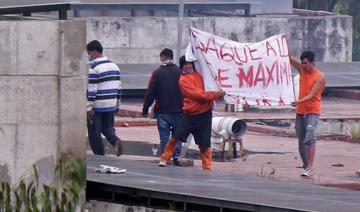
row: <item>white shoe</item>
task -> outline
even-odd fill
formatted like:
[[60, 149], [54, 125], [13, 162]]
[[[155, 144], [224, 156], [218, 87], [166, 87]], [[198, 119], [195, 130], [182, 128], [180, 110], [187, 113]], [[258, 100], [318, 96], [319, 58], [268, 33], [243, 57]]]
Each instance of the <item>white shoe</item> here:
[[311, 177], [312, 175], [311, 169], [305, 169], [304, 173], [301, 174], [302, 177]]
[[167, 165], [165, 160], [160, 160], [158, 164], [159, 167], [166, 167]]

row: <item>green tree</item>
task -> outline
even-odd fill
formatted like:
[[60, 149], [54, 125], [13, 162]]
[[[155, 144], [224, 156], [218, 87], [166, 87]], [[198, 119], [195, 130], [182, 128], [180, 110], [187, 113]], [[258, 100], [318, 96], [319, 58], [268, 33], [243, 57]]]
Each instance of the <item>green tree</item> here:
[[336, 4], [337, 4], [338, 0], [293, 0], [293, 4], [295, 8], [299, 8], [304, 9], [313, 10], [320, 11], [318, 10], [328, 11], [332, 11]]
[[13, 187], [7, 182], [0, 182], [0, 212], [61, 212], [66, 211], [71, 212], [80, 211], [84, 211], [85, 199], [85, 191], [84, 191], [86, 180], [86, 168], [84, 163], [81, 159], [77, 159], [73, 157], [67, 157], [59, 160], [56, 165], [54, 170], [55, 178], [53, 182], [49, 185], [39, 185], [39, 177], [37, 167], [33, 165], [34, 174], [33, 179], [28, 182], [21, 180], [18, 186]]
[[332, 11], [338, 13], [342, 14], [351, 15], [353, 18], [353, 23], [352, 21], [353, 27], [353, 61], [360, 61], [360, 12], [359, 14], [360, 8], [360, 1], [356, 0], [338, 0], [335, 6]]
[[360, 8], [360, 0], [293, 0], [294, 9], [295, 8], [314, 10], [321, 10], [348, 15], [353, 16], [353, 56], [352, 61], [360, 61], [360, 12], [359, 14]]

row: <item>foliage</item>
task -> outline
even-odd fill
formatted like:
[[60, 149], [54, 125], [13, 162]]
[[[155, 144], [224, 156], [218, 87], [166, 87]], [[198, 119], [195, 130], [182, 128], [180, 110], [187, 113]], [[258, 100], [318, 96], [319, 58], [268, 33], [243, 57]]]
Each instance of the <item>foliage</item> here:
[[353, 61], [360, 61], [360, 14], [359, 12], [360, 8], [360, 4], [358, 0], [338, 0], [332, 12], [336, 12], [337, 13], [351, 15], [353, 18]]
[[356, 126], [352, 126], [354, 127], [350, 127], [349, 126], [348, 131], [351, 137], [351, 139], [353, 142], [360, 143], [360, 127]]
[[39, 177], [37, 169], [35, 165], [33, 165], [33, 180], [26, 184], [22, 179], [16, 188], [11, 188], [10, 184], [6, 182], [1, 182], [0, 187], [0, 211], [7, 212], [17, 211], [34, 212], [42, 211], [43, 212], [53, 211], [57, 212], [64, 211], [75, 211], [79, 209], [83, 211], [84, 202], [83, 191], [85, 180], [85, 165], [80, 159], [69, 158], [65, 159], [60, 159], [56, 165], [54, 170], [55, 178], [53, 182], [49, 185], [45, 185], [39, 186]]
[[338, 1], [338, 0], [299, 0], [293, 0], [293, 4], [295, 8], [299, 8], [313, 10], [320, 10], [331, 11]]
[[360, 61], [360, 13], [358, 12], [360, 9], [360, 5], [359, 0], [293, 0], [293, 4], [295, 8], [307, 9], [316, 10], [323, 10], [346, 15], [349, 15], [353, 17], [353, 56], [352, 61]]

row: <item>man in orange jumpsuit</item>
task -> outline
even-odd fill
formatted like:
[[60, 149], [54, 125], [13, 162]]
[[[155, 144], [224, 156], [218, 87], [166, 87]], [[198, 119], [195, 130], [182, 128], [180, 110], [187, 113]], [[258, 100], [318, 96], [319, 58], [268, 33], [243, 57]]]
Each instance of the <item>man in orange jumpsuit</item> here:
[[293, 106], [296, 106], [296, 122], [295, 126], [299, 144], [299, 152], [303, 162], [304, 173], [300, 175], [306, 177], [311, 177], [316, 148], [316, 140], [315, 135], [321, 110], [321, 94], [325, 87], [325, 78], [323, 73], [319, 69], [315, 67], [314, 58], [315, 60], [315, 54], [310, 51], [305, 51], [300, 55], [301, 64], [289, 54], [290, 64], [300, 72], [300, 89], [299, 100], [293, 103]]
[[169, 140], [159, 163], [159, 166], [166, 167], [166, 162], [172, 155], [175, 150], [176, 143], [186, 139], [190, 133], [193, 134], [195, 142], [199, 147], [202, 163], [202, 168], [205, 170], [211, 170], [212, 152], [210, 147], [211, 131], [212, 113], [213, 101], [221, 98], [226, 94], [223, 91], [209, 92], [204, 91], [204, 83], [202, 77], [195, 69], [193, 62], [186, 61], [185, 56], [182, 56], [179, 62], [180, 68], [183, 72], [179, 81], [179, 86], [184, 98], [183, 113], [179, 121], [178, 126]]

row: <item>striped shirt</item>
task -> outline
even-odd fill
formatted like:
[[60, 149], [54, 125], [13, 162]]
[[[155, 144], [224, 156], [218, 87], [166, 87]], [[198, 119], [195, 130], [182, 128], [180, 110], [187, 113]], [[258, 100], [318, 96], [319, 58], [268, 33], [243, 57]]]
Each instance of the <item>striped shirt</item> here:
[[117, 110], [118, 106], [120, 105], [121, 95], [122, 94], [121, 89], [120, 70], [116, 64], [107, 59], [107, 57], [101, 57], [95, 59], [91, 64], [89, 69], [88, 78], [87, 101], [88, 99], [87, 110], [89, 111], [93, 110], [96, 112], [109, 112]]

